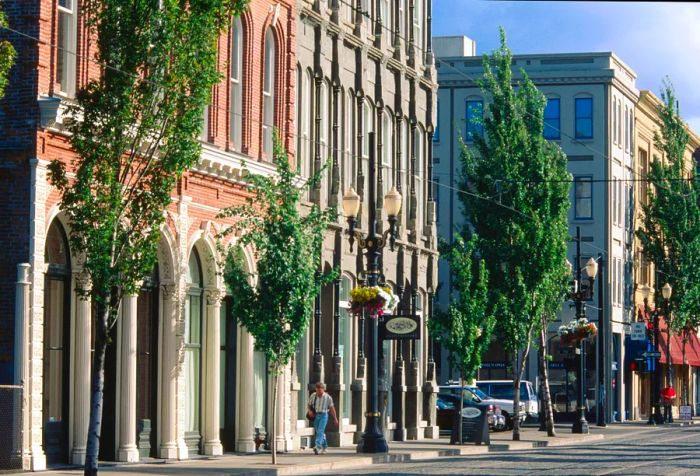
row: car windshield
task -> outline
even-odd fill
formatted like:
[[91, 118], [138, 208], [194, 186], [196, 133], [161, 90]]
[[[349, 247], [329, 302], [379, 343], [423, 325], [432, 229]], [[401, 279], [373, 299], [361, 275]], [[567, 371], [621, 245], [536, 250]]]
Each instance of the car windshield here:
[[[502, 383], [495, 383], [485, 384], [480, 388], [486, 389], [491, 397], [497, 399], [506, 399], [511, 400], [514, 398], [513, 385], [507, 382]], [[523, 381], [520, 388], [520, 401], [529, 400], [528, 392], [525, 383]]]
[[467, 389], [464, 390], [468, 390], [474, 393], [478, 398], [482, 399], [482, 400], [491, 398], [490, 396], [486, 394], [477, 387], [471, 387]]

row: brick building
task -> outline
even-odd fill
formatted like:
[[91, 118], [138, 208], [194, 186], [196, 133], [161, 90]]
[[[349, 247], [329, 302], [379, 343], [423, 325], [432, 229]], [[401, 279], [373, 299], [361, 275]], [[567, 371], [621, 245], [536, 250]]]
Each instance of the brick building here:
[[[278, 129], [290, 154], [294, 158], [294, 105], [296, 14], [294, 0], [252, 0], [248, 9], [219, 40], [219, 64], [224, 79], [212, 90], [212, 101], [204, 116], [202, 160], [178, 183], [162, 234], [157, 268], [136, 296], [125, 296], [114, 344], [109, 347], [101, 458], [131, 462], [149, 456], [183, 459], [197, 453], [216, 455], [226, 450], [255, 451], [257, 441], [265, 432], [272, 403], [278, 405], [279, 420], [289, 419], [289, 395], [284, 393], [276, 403], [264, 398], [268, 384], [264, 357], [253, 350], [252, 338], [235, 323], [217, 264], [214, 236], [221, 223], [215, 218], [220, 209], [242, 200], [241, 165], [244, 159], [252, 172], [271, 173], [272, 130]], [[70, 225], [58, 208], [59, 195], [47, 182], [47, 165], [53, 160], [71, 161], [72, 153], [64, 128], [66, 108], [79, 88], [99, 73], [99, 67], [89, 60], [94, 43], [87, 36], [78, 0], [7, 0], [4, 6], [11, 28], [22, 34], [3, 31], [0, 35], [10, 38], [19, 52], [6, 95], [0, 103], [0, 285], [0, 383], [16, 383], [24, 389], [22, 455], [24, 469], [40, 470], [53, 463], [83, 463], [88, 421], [91, 344], [91, 303], [80, 298], [73, 289], [84, 278], [79, 259], [66, 242]], [[247, 255], [248, 267], [255, 271], [251, 254]]]

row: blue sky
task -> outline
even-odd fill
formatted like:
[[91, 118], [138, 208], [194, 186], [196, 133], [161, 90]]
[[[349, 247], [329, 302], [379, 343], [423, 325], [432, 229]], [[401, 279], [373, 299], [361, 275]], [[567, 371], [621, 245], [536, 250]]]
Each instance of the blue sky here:
[[664, 76], [668, 75], [674, 84], [681, 108], [681, 114], [696, 132], [700, 133], [700, 3], [653, 2], [517, 1], [463, 0], [433, 0], [433, 36], [454, 35], [465, 35], [476, 41], [478, 55], [490, 52], [498, 45], [498, 27], [503, 26], [506, 30], [509, 45], [515, 54], [528, 53], [547, 53], [613, 51], [636, 72], [638, 89], [649, 89], [658, 95]]

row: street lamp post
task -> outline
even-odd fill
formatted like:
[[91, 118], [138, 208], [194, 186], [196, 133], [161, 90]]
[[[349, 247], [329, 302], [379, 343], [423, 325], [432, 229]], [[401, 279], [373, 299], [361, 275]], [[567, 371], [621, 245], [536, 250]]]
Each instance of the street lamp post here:
[[[375, 148], [375, 135], [371, 132], [369, 136], [368, 232], [365, 236], [355, 228], [357, 215], [362, 201], [352, 187], [344, 194], [342, 203], [344, 212], [349, 224], [349, 240], [352, 251], [353, 242], [357, 239], [360, 249], [364, 249], [367, 262], [367, 286], [378, 286], [380, 279], [379, 262], [381, 251], [388, 242], [393, 251], [397, 218], [403, 199], [395, 187], [384, 196], [384, 207], [388, 214], [389, 229], [380, 234], [378, 230], [376, 203], [377, 183]], [[368, 324], [368, 379], [367, 408], [364, 431], [357, 446], [357, 453], [388, 453], [388, 445], [383, 433], [380, 429], [380, 417], [378, 391], [378, 366], [379, 354], [378, 331], [378, 320], [376, 316], [366, 320]]]
[[[598, 269], [598, 262], [591, 257], [586, 264], [585, 268], [589, 283], [586, 287], [583, 287], [580, 248], [581, 238], [580, 231], [580, 227], [577, 227], [576, 236], [576, 254], [575, 277], [572, 290], [569, 295], [570, 299], [574, 301], [576, 312], [576, 320], [581, 319], [586, 317], [585, 300], [591, 299], [593, 295], [593, 285]], [[572, 433], [580, 433], [587, 434], [589, 429], [585, 414], [586, 406], [586, 388], [585, 384], [586, 376], [586, 355], [585, 346], [586, 344], [585, 339], [580, 339], [579, 349], [577, 349], [579, 356], [579, 363], [577, 371], [578, 391], [578, 407], [579, 417], [575, 419], [572, 428]]]
[[[671, 325], [670, 306], [669, 301], [672, 294], [672, 286], [667, 282], [662, 288], [662, 296], [664, 300], [664, 313], [667, 329], [667, 343], [666, 347], [667, 355], [666, 361], [667, 369], [667, 386], [672, 388], [672, 366], [670, 349], [671, 341]], [[673, 423], [672, 408], [668, 408], [668, 418], [665, 423]], [[672, 405], [665, 401], [664, 405], [669, 407]]]
[[[664, 419], [660, 407], [660, 387], [661, 383], [659, 362], [657, 357], [651, 357], [654, 362], [654, 369], [650, 376], [650, 401], [649, 416], [647, 424], [652, 425], [663, 423]], [[651, 312], [648, 299], [650, 294], [650, 287], [646, 285], [641, 288], [646, 317], [650, 322], [652, 326], [652, 333], [651, 337], [652, 343], [651, 348], [653, 352], [658, 351], [660, 339], [659, 326], [659, 313], [657, 307]]]

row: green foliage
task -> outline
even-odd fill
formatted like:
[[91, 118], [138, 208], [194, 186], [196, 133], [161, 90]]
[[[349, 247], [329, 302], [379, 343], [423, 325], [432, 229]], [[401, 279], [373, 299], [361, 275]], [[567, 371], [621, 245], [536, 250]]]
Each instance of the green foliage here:
[[[16, 52], [12, 45], [9, 41], [0, 41], [0, 99], [4, 96], [5, 89], [8, 83], [8, 75], [16, 56]], [[9, 26], [5, 15], [1, 8], [0, 9], [0, 28]], [[2, 6], [2, 2], [0, 2], [0, 8]]]
[[[506, 43], [505, 34], [501, 29], [501, 47], [484, 58], [484, 76], [479, 85], [490, 98], [484, 121], [485, 137], [474, 137], [475, 153], [462, 144], [462, 188], [472, 193], [460, 195], [466, 218], [480, 238], [479, 251], [487, 263], [490, 279], [490, 306], [497, 317], [496, 328], [500, 341], [508, 352], [514, 353], [528, 348], [532, 330], [556, 314], [567, 291], [567, 270], [566, 261], [568, 235], [569, 183], [571, 177], [566, 168], [566, 157], [559, 147], [543, 139], [543, 121], [545, 98], [522, 71], [523, 79], [514, 89], [511, 67], [512, 54]], [[496, 197], [500, 205], [482, 197]]]
[[[238, 232], [242, 234], [234, 247], [230, 248], [226, 256], [225, 280], [232, 293], [233, 314], [255, 339], [255, 348], [265, 353], [271, 373], [276, 374], [288, 363], [305, 332], [312, 314], [313, 304], [321, 286], [334, 278], [336, 273], [319, 275], [322, 241], [328, 225], [337, 216], [334, 209], [322, 210], [314, 204], [305, 215], [299, 211], [304, 191], [316, 183], [320, 174], [302, 188], [298, 187], [299, 177], [291, 168], [286, 152], [275, 134], [274, 156], [278, 177], [251, 175], [247, 177], [249, 191], [253, 194], [245, 204], [228, 208], [220, 215], [237, 219], [236, 223], [224, 233]], [[255, 251], [257, 284], [251, 284], [252, 275], [243, 268], [242, 248], [248, 246]]]
[[240, 14], [248, 0], [102, 0], [83, 4], [90, 33], [97, 38], [97, 61], [107, 65], [100, 78], [91, 81], [77, 93], [76, 102], [69, 107], [69, 113], [79, 119], [70, 123], [71, 144], [77, 155], [68, 168], [75, 173], [75, 180], [68, 179], [66, 165], [57, 160], [50, 164], [50, 179], [62, 194], [61, 207], [71, 220], [71, 246], [85, 257], [85, 267], [92, 280], [91, 296], [97, 305], [109, 309], [112, 325], [116, 316], [116, 307], [122, 294], [136, 292], [139, 281], [154, 268], [160, 226], [164, 221], [164, 210], [171, 202], [171, 194], [182, 173], [198, 161], [201, 148], [198, 139], [202, 125], [203, 110], [209, 99], [211, 89], [218, 81], [216, 40], [229, 24], [231, 15]]
[[656, 156], [651, 163], [648, 179], [652, 185], [648, 191], [647, 204], [642, 206], [642, 227], [635, 232], [641, 242], [645, 256], [653, 263], [657, 271], [656, 294], [660, 299], [662, 286], [667, 282], [673, 287], [671, 301], [675, 314], [671, 324], [672, 329], [677, 331], [689, 324], [694, 328], [700, 324], [700, 195], [693, 168], [686, 172], [684, 157], [689, 138], [687, 127], [680, 118], [674, 90], [670, 81], [665, 79], [661, 96], [663, 103], [657, 110], [660, 120], [660, 130], [654, 137], [656, 148], [663, 152], [663, 160]]
[[428, 323], [431, 333], [449, 353], [450, 364], [459, 369], [463, 379], [468, 381], [476, 377], [481, 364], [482, 356], [489, 344], [496, 319], [489, 311], [488, 292], [488, 274], [485, 262], [475, 256], [478, 240], [478, 236], [472, 236], [467, 242], [458, 234], [453, 244], [443, 255], [450, 265], [451, 273], [453, 278], [455, 295], [451, 299], [447, 312], [437, 312]]

